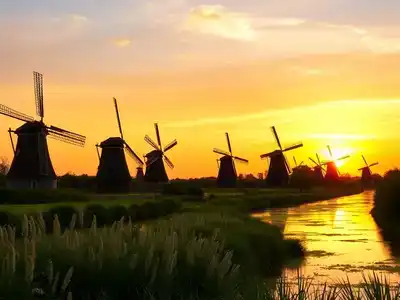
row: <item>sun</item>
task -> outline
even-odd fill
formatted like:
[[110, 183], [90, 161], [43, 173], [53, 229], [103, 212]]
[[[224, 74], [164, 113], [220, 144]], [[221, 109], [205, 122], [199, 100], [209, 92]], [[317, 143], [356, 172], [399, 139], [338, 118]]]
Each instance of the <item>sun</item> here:
[[[347, 160], [348, 159], [338, 160], [338, 159], [345, 156], [350, 155], [355, 151], [352, 148], [348, 147], [331, 146], [331, 150], [333, 158], [337, 167], [340, 167], [346, 164]], [[325, 150], [327, 151], [324, 151], [327, 158], [330, 158], [330, 155], [328, 149]]]

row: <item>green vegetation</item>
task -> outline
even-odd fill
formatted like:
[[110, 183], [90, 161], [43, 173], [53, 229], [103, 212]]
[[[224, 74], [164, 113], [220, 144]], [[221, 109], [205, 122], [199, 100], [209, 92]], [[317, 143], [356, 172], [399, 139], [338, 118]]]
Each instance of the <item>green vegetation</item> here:
[[389, 242], [391, 250], [393, 255], [400, 255], [400, 221], [399, 217], [400, 207], [400, 169], [395, 169], [387, 172], [383, 178], [379, 183], [376, 190], [374, 200], [374, 206], [371, 213], [381, 230], [381, 233], [384, 239]]
[[284, 262], [288, 259], [303, 255], [304, 251], [297, 242], [284, 240], [278, 229], [273, 226], [254, 220], [221, 214], [207, 214], [203, 215], [188, 213], [175, 216], [168, 220], [157, 220], [142, 226], [126, 222], [123, 218], [110, 227], [101, 229], [97, 227], [97, 218], [93, 218], [91, 229], [75, 231], [74, 226], [79, 222], [76, 213], [73, 217], [69, 227], [63, 232], [59, 216], [55, 216], [52, 234], [46, 235], [46, 223], [43, 217], [25, 217], [21, 227], [23, 240], [17, 238], [15, 230], [7, 226], [0, 230], [0, 280], [0, 298], [11, 299], [32, 299], [32, 289], [36, 288], [35, 293], [46, 293], [48, 299], [65, 299], [70, 292], [74, 299], [153, 299], [206, 299], [235, 299], [237, 295], [247, 293], [248, 284], [253, 285], [264, 277], [278, 274]]
[[[144, 226], [137, 225], [121, 220], [110, 227], [102, 229], [98, 228], [95, 218], [90, 230], [76, 231], [73, 225], [77, 223], [77, 215], [72, 218], [69, 229], [62, 231], [56, 215], [54, 222], [54, 234], [46, 235], [44, 218], [25, 217], [22, 226], [24, 239], [17, 239], [14, 230], [8, 226], [0, 228], [0, 299], [14, 300], [41, 299], [110, 299], [194, 299], [246, 299], [251, 300], [296, 299], [399, 299], [400, 288], [391, 288], [386, 278], [375, 275], [364, 277], [364, 282], [358, 286], [351, 286], [348, 280], [329, 285], [314, 286], [311, 280], [299, 276], [297, 282], [292, 283], [285, 277], [264, 281], [261, 276], [273, 274], [270, 268], [264, 269], [262, 265], [270, 265], [299, 254], [290, 251], [292, 242], [283, 240], [273, 226], [246, 219], [217, 214], [200, 215], [196, 214], [175, 215], [172, 219], [154, 221]], [[266, 241], [253, 244], [248, 241], [253, 238]], [[222, 230], [211, 230], [217, 226]], [[285, 253], [274, 256], [281, 251]]]

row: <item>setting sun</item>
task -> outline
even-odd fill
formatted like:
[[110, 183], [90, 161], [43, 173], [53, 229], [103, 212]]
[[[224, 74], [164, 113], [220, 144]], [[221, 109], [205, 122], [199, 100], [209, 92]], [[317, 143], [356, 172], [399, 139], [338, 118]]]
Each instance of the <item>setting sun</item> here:
[[[354, 151], [353, 149], [349, 147], [337, 146], [330, 146], [333, 160], [334, 160], [336, 165], [338, 168], [344, 166], [351, 157], [344, 159], [340, 159], [347, 156], [351, 156], [351, 155]], [[323, 152], [324, 158], [324, 160], [328, 160], [331, 159], [331, 156], [327, 147]]]

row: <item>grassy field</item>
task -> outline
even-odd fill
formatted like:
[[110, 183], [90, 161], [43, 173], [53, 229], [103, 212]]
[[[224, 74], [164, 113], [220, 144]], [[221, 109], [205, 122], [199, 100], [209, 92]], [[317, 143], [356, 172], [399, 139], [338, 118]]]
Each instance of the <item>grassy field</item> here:
[[264, 279], [276, 273], [274, 269], [287, 259], [305, 253], [296, 242], [285, 240], [277, 229], [270, 225], [253, 220], [218, 214], [200, 214], [186, 213], [167, 220], [158, 220], [142, 226], [118, 222], [108, 229], [97, 228], [95, 222], [89, 230], [75, 231], [72, 219], [71, 228], [62, 233], [58, 229], [51, 235], [44, 235], [45, 225], [41, 219], [24, 219], [24, 240], [16, 239], [12, 229], [0, 226], [0, 299], [15, 300], [52, 299], [67, 300], [105, 299], [109, 300], [126, 299], [166, 300], [177, 299], [205, 300], [228, 299], [264, 300], [283, 299], [303, 300], [370, 299], [383, 300], [400, 299], [400, 287], [390, 287], [385, 279], [376, 275], [366, 276], [360, 285], [352, 287], [348, 281], [314, 286], [312, 281], [299, 276], [297, 282], [290, 282], [284, 277]]

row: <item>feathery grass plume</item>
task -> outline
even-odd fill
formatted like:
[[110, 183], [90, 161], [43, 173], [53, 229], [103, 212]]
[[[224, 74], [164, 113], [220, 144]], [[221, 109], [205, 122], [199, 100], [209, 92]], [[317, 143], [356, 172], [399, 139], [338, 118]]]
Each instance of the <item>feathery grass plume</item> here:
[[60, 237], [61, 235], [61, 226], [59, 220], [58, 215], [54, 215], [53, 222], [53, 235], [57, 237]]

